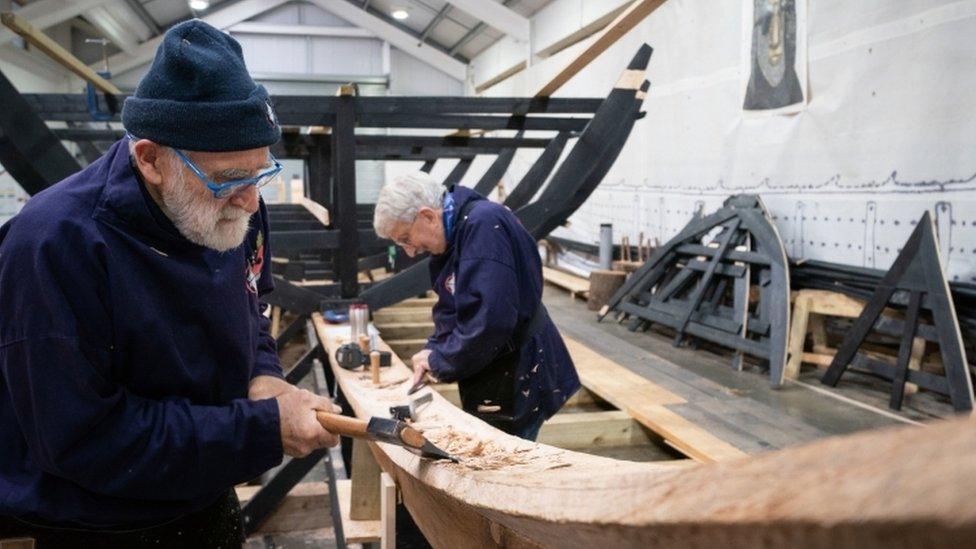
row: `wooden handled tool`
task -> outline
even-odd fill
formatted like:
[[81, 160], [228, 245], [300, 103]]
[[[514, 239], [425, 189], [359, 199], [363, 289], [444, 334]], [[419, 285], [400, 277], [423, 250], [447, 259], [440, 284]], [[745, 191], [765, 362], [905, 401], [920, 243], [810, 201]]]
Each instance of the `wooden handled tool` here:
[[368, 427], [368, 422], [354, 418], [338, 414], [331, 413], [320, 410], [316, 410], [316, 415], [318, 420], [322, 427], [332, 433], [355, 438], [369, 438]]
[[380, 385], [380, 370], [381, 356], [379, 351], [373, 350], [375, 351], [370, 352], [371, 376], [373, 385]]
[[435, 459], [446, 459], [456, 462], [460, 461], [456, 457], [438, 448], [425, 438], [420, 432], [401, 421], [386, 418], [372, 417], [367, 421], [340, 415], [316, 409], [316, 415], [319, 422], [326, 430], [338, 435], [370, 440], [398, 445], [422, 456]]

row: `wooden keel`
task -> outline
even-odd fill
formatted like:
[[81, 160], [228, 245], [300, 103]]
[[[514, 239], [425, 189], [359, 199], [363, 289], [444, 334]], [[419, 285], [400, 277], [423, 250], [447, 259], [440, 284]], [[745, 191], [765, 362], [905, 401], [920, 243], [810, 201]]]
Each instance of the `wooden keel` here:
[[[639, 463], [619, 461], [526, 442], [502, 433], [467, 415], [435, 393], [417, 424], [431, 437], [448, 426], [517, 461], [496, 467], [475, 468], [473, 458], [463, 454], [461, 464], [425, 460], [399, 447], [375, 443], [369, 445], [380, 466], [396, 480], [408, 508], [434, 547], [660, 547], [750, 547], [763, 546], [820, 547], [966, 546], [976, 539], [976, 507], [970, 503], [976, 487], [976, 423], [971, 419], [944, 421], [924, 428], [906, 427], [826, 439], [801, 447], [711, 464], [680, 462]], [[360, 372], [347, 371], [332, 365], [337, 381], [357, 416], [386, 415], [389, 405], [403, 403], [410, 372], [395, 357], [393, 366], [383, 370], [384, 385], [375, 388]], [[349, 329], [326, 325], [318, 313], [313, 318], [318, 336], [331, 356]]]

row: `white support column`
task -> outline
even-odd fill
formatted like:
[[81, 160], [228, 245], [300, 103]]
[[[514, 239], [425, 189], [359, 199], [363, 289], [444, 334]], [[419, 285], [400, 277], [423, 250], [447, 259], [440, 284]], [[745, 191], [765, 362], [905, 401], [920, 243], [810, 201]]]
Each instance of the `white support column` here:
[[381, 73], [388, 78], [390, 77], [391, 73], [391, 47], [388, 41], [384, 40], [382, 44]]

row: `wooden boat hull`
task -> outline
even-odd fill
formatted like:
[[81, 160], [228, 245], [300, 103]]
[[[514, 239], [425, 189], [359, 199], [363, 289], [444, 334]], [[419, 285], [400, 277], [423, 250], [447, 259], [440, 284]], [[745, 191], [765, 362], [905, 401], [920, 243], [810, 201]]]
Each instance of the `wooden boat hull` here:
[[[976, 505], [971, 504], [976, 485], [976, 422], [963, 418], [922, 427], [907, 427], [825, 439], [806, 446], [710, 464], [683, 462], [634, 463], [593, 456], [514, 439], [463, 412], [435, 393], [419, 424], [451, 429], [476, 437], [501, 453], [526, 457], [519, 463], [483, 468], [425, 460], [396, 446], [371, 443], [371, 449], [382, 469], [393, 476], [413, 517], [434, 547], [650, 547], [669, 546], [696, 547], [890, 547], [911, 546], [972, 547], [976, 536]], [[410, 371], [395, 358], [393, 367], [384, 370], [381, 387], [373, 387], [367, 375], [333, 366], [339, 385], [358, 416], [385, 415], [391, 403], [403, 403]], [[316, 330], [329, 353], [344, 341], [349, 328], [330, 328], [315, 314]]]

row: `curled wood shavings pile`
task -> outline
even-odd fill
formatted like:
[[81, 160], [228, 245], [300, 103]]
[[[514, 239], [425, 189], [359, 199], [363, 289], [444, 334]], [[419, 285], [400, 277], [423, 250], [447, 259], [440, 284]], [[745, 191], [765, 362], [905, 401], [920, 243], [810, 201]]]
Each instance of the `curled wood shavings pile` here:
[[547, 469], [568, 466], [552, 454], [543, 454], [537, 451], [537, 447], [528, 445], [511, 448], [506, 448], [493, 441], [480, 439], [472, 434], [456, 431], [451, 425], [423, 431], [426, 437], [434, 445], [459, 458], [462, 466], [476, 470], [493, 470], [507, 467], [533, 464], [542, 465], [542, 469]]

